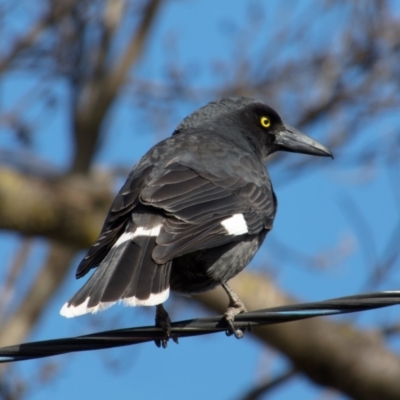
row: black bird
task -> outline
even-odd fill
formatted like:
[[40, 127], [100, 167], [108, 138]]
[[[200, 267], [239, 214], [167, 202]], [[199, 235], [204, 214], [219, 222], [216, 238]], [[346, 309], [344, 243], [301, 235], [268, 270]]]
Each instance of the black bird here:
[[270, 107], [257, 100], [241, 97], [223, 99], [206, 105], [183, 120], [171, 137], [155, 145], [135, 166], [112, 204], [99, 237], [78, 266], [76, 277], [81, 278], [93, 268], [97, 269], [86, 283], [62, 308], [61, 314], [67, 318], [102, 310], [121, 300], [127, 306], [156, 305], [156, 324], [162, 327], [168, 336], [170, 332], [170, 319], [162, 305], [167, 299], [171, 290], [178, 293], [190, 294], [207, 291], [221, 284], [229, 298], [229, 306], [224, 316], [236, 337], [242, 337], [242, 331], [235, 331], [233, 324], [235, 315], [245, 311], [244, 304], [226, 283], [247, 266], [261, 245], [267, 233], [272, 227], [277, 207], [277, 202], [268, 173], [264, 165], [267, 156], [278, 150], [322, 156], [333, 156], [328, 149], [299, 131], [283, 123], [279, 115]]

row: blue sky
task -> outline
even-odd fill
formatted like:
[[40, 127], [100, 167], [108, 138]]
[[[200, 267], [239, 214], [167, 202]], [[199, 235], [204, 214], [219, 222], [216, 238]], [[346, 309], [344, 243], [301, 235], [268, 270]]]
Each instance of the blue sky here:
[[[349, 198], [357, 204], [361, 213], [378, 234], [375, 238], [378, 255], [384, 251], [386, 242], [399, 220], [399, 210], [390, 194], [391, 178], [384, 163], [377, 166], [375, 179], [362, 183], [357, 179], [358, 169], [345, 167], [339, 153], [334, 161], [327, 159], [316, 162], [315, 172], [281, 184], [279, 164], [270, 170], [279, 202], [279, 210], [273, 231], [249, 268], [258, 269], [267, 261], [279, 287], [304, 300], [318, 300], [357, 293], [363, 289], [366, 274], [365, 256], [360, 248], [350, 219], [343, 211], [342, 202]], [[27, 397], [31, 400], [55, 399], [131, 399], [176, 398], [233, 400], [253, 384], [268, 375], [284, 370], [287, 363], [272, 350], [261, 345], [249, 335], [239, 341], [221, 334], [183, 340], [178, 346], [171, 342], [167, 350], [161, 350], [151, 343], [122, 349], [62, 356], [52, 359], [61, 369], [59, 376], [48, 385], [32, 384], [35, 390]], [[163, 82], [167, 60], [166, 41], [178, 38], [177, 57], [193, 67], [194, 85], [199, 88], [208, 88], [218, 83], [214, 74], [206, 69], [210, 59], [217, 59], [230, 63], [236, 51], [232, 37], [248, 24], [249, 2], [221, 0], [217, 3], [210, 0], [168, 1], [159, 16], [150, 40], [149, 50], [132, 74], [150, 80]], [[130, 166], [162, 137], [168, 136], [181, 119], [202, 103], [190, 102], [175, 109], [165, 127], [155, 134], [152, 122], [132, 106], [128, 93], [124, 93], [114, 107], [107, 124], [105, 143], [95, 159], [100, 168], [118, 165]], [[76, 335], [94, 332], [97, 323], [103, 329], [147, 325], [153, 322], [153, 310], [144, 311], [115, 307], [99, 315], [67, 320], [59, 316], [60, 306], [83, 284], [75, 279], [72, 269], [69, 277], [45, 310], [42, 320], [28, 340], [36, 340]], [[33, 151], [62, 170], [70, 162], [72, 151], [67, 112], [59, 106], [51, 120], [40, 118], [40, 110], [34, 110], [31, 119], [37, 121]], [[248, 52], [256, 52], [272, 32], [280, 28], [280, 17], [284, 10], [293, 21], [313, 4], [312, 0], [298, 2], [295, 8], [290, 0], [265, 2], [266, 26], [260, 26], [260, 34], [249, 47]], [[288, 256], [284, 258], [274, 248], [278, 243], [290, 246], [309, 257], [337, 246], [348, 246], [349, 256], [333, 267], [325, 269], [308, 268]], [[29, 86], [34, 87], [39, 81], [19, 73], [10, 73], [1, 82], [1, 106], [6, 109], [12, 108]], [[296, 377], [292, 383], [273, 392], [270, 399], [279, 400], [294, 398], [298, 400], [317, 398], [321, 390], [301, 377]], [[11, 262], [18, 242], [13, 234], [1, 234], [0, 247], [5, 265]], [[35, 383], [38, 366], [49, 361], [29, 361], [15, 365], [15, 372]], [[194, 304], [191, 308], [177, 308], [171, 313], [176, 320], [210, 314]], [[359, 318], [363, 324], [372, 326], [378, 315], [381, 321], [393, 315], [393, 311], [377, 310]], [[29, 274], [34, 274], [44, 257], [44, 245], [32, 253]], [[18, 149], [19, 145], [9, 133], [3, 131], [0, 137], [0, 147], [4, 149]], [[66, 105], [67, 88], [61, 82], [47, 82]], [[397, 289], [400, 285], [400, 274], [394, 271], [389, 286], [380, 289]], [[307, 133], [323, 141], [324, 135], [315, 128]], [[321, 23], [314, 28], [321, 35], [330, 30]], [[335, 24], [336, 15], [324, 15], [322, 20]], [[373, 131], [365, 131], [364, 140], [372, 140]], [[279, 110], [289, 124], [294, 124], [284, 110]]]

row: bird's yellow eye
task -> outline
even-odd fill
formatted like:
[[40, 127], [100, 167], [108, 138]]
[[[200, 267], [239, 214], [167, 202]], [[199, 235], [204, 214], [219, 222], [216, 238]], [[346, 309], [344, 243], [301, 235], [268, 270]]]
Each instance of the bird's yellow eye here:
[[270, 118], [269, 118], [265, 116], [264, 116], [260, 118], [260, 121], [261, 125], [265, 128], [269, 128], [271, 126], [271, 122]]

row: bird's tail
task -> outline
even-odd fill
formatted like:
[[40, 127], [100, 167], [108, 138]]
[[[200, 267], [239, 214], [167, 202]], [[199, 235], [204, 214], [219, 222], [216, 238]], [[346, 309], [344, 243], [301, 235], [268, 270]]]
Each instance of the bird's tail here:
[[162, 225], [162, 216], [152, 213], [134, 213], [131, 220], [127, 225], [124, 232], [115, 243], [97, 269], [86, 283], [62, 308], [60, 313], [67, 318], [89, 313], [93, 313], [109, 307], [120, 300], [127, 306], [143, 305], [147, 306], [161, 304], [169, 297], [169, 281], [171, 265], [171, 260], [162, 265], [155, 263], [152, 257], [153, 250], [156, 245], [156, 240]]

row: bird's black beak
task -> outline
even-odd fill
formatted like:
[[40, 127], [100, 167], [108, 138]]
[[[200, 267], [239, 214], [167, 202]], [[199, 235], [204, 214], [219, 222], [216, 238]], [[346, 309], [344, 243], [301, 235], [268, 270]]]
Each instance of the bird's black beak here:
[[282, 130], [276, 134], [275, 145], [281, 150], [290, 152], [301, 153], [319, 156], [329, 156], [333, 158], [333, 153], [324, 146], [310, 137], [306, 135], [300, 131], [288, 125], [284, 125]]

